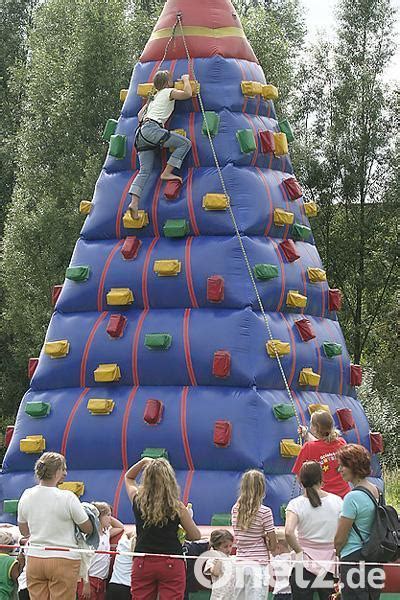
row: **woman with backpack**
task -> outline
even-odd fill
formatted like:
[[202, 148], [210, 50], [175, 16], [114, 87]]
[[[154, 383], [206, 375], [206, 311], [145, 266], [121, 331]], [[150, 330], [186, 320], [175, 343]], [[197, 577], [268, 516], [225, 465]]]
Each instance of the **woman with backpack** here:
[[[353, 484], [354, 488], [344, 499], [343, 506], [335, 538], [335, 548], [340, 560], [349, 563], [359, 563], [363, 561], [361, 550], [370, 537], [374, 523], [376, 512], [376, 505], [373, 498], [378, 502], [380, 495], [379, 489], [367, 479], [371, 472], [370, 454], [362, 445], [350, 444], [341, 449], [338, 454], [339, 468], [345, 481]], [[357, 575], [351, 570], [358, 567], [354, 564], [340, 564], [340, 570], [341, 580], [343, 585], [342, 594], [342, 600], [379, 600], [384, 579], [383, 568], [380, 575], [377, 566], [360, 565], [360, 570], [357, 569]], [[369, 573], [373, 570], [378, 571], [375, 579], [382, 587], [374, 586]], [[358, 583], [356, 589], [353, 582]]]

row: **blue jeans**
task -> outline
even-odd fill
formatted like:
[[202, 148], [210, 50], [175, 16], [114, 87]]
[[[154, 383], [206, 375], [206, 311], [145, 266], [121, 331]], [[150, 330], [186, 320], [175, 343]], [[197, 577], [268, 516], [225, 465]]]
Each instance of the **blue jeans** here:
[[[141, 144], [145, 149], [145, 142], [139, 134], [138, 145], [138, 153], [140, 168], [139, 172], [132, 184], [129, 190], [129, 194], [134, 194], [140, 198], [143, 190], [150, 176], [153, 166], [158, 147], [153, 149], [141, 150]], [[162, 145], [162, 147], [175, 149], [167, 162], [175, 168], [180, 169], [183, 161], [191, 148], [191, 141], [178, 133], [171, 132], [169, 138]], [[167, 130], [158, 125], [154, 122], [149, 121], [142, 126], [141, 131], [146, 139], [151, 143], [157, 145]]]

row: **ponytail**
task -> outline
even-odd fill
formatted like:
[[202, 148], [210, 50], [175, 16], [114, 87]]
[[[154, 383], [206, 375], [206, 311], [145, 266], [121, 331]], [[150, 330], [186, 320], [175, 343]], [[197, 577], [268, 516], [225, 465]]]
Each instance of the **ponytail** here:
[[311, 421], [316, 429], [319, 438], [327, 442], [327, 443], [331, 443], [337, 440], [339, 436], [339, 433], [335, 426], [333, 418], [330, 413], [324, 410], [320, 410], [313, 413], [311, 417]]
[[299, 478], [302, 485], [305, 490], [306, 495], [312, 507], [315, 508], [320, 507], [322, 503], [316, 486], [320, 486], [322, 482], [322, 469], [319, 463], [311, 461], [308, 461], [303, 464], [299, 473]]
[[305, 489], [306, 495], [312, 506], [314, 508], [321, 506], [321, 500], [319, 495], [317, 491], [312, 487], [306, 487]]

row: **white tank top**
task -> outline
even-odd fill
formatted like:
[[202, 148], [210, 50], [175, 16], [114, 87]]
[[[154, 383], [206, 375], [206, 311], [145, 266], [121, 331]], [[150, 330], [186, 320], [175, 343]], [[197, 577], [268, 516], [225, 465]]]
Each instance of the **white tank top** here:
[[145, 117], [146, 119], [150, 119], [160, 122], [163, 127], [165, 123], [171, 115], [174, 109], [175, 105], [175, 100], [170, 100], [170, 94], [173, 88], [164, 88], [156, 93], [155, 97], [150, 103], [147, 110]]

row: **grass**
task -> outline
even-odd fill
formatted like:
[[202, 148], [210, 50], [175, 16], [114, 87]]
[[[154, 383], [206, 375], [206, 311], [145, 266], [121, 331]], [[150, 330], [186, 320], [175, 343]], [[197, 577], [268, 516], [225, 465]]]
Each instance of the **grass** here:
[[396, 508], [397, 511], [400, 512], [400, 469], [394, 469], [396, 470], [386, 471], [384, 472], [385, 488], [386, 503]]

